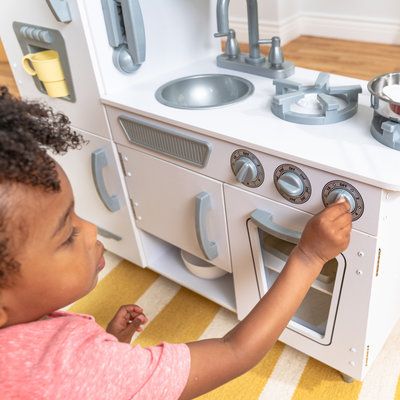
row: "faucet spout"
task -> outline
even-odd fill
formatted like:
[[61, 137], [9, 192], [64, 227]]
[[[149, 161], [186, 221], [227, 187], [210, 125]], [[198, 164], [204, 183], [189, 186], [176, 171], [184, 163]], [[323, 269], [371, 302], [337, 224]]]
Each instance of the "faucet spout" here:
[[[240, 52], [238, 41], [236, 39], [234, 30], [229, 28], [229, 6], [230, 0], [217, 0], [216, 8], [217, 20], [217, 28], [218, 32], [214, 34], [214, 37], [227, 37], [224, 53], [217, 56], [217, 65], [224, 68], [245, 72], [276, 79], [280, 79], [285, 78], [294, 73], [294, 64], [284, 60], [279, 37], [274, 37], [270, 39], [259, 40], [258, 4], [256, 0], [246, 0], [247, 6], [247, 17], [249, 41], [249, 54]], [[271, 49], [267, 61], [265, 56], [260, 53], [260, 44], [272, 44]]]
[[217, 27], [218, 33], [223, 35], [227, 35], [229, 30], [229, 20], [228, 11], [230, 0], [218, 0], [217, 3]]
[[[265, 62], [265, 56], [260, 55], [259, 42], [258, 13], [258, 7], [257, 0], [247, 0], [248, 27], [249, 39], [249, 55], [246, 59], [246, 62], [253, 64], [259, 64]], [[214, 36], [227, 36], [229, 31], [229, 6], [230, 0], [217, 0], [217, 5], [216, 9], [217, 17], [217, 26], [218, 34]]]
[[257, 0], [247, 0], [248, 27], [249, 39], [249, 57], [246, 58], [246, 62], [253, 64], [259, 64], [265, 62], [265, 57], [260, 54], [259, 41], [259, 30], [258, 11], [258, 7]]

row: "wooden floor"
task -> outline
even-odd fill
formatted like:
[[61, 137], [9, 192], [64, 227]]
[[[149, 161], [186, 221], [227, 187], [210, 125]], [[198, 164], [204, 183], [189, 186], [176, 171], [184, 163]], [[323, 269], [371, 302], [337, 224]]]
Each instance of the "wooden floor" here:
[[296, 67], [301, 67], [352, 77], [369, 81], [375, 76], [390, 72], [400, 72], [400, 45], [391, 45], [330, 39], [307, 36], [301, 36], [283, 47], [284, 55], [286, 60], [294, 62]]
[[[369, 81], [369, 80], [378, 75], [390, 72], [400, 71], [400, 46], [371, 43], [322, 38], [309, 36], [300, 36], [283, 47], [284, 55], [286, 60], [294, 62], [295, 66], [348, 76]], [[9, 65], [4, 61], [0, 61], [0, 85], [6, 85], [13, 94], [18, 95], [18, 90]], [[243, 44], [240, 49], [245, 52], [249, 50], [247, 45]], [[265, 48], [265, 53], [269, 50]]]
[[0, 86], [4, 85], [8, 87], [9, 91], [13, 94], [17, 96], [19, 96], [19, 92], [16, 83], [12, 74], [11, 69], [8, 63], [4, 61], [0, 61]]

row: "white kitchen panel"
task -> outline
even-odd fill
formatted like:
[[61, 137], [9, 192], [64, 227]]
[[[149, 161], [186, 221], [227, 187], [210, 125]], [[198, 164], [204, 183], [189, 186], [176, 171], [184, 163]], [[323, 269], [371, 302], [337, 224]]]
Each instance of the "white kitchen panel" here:
[[[16, 82], [22, 98], [35, 99], [45, 102], [56, 110], [61, 111], [68, 116], [74, 126], [104, 137], [110, 137], [105, 113], [99, 99], [99, 92], [87, 42], [77, 0], [68, 0], [71, 22], [66, 23], [58, 22], [45, 1], [19, 0], [17, 6], [14, 0], [3, 0], [1, 4], [0, 21], [0, 35]], [[70, 72], [75, 100], [71, 101], [61, 98], [54, 98], [39, 90], [35, 83], [34, 78], [23, 69], [21, 60], [24, 54], [16, 36], [13, 26], [14, 22], [22, 23], [28, 31], [32, 31], [36, 26], [39, 32], [43, 33], [49, 30], [50, 34], [44, 35], [43, 40], [27, 37], [26, 41], [29, 51], [33, 53], [50, 49], [60, 52], [60, 48], [65, 46], [66, 56], [63, 67], [64, 75], [68, 69]], [[53, 31], [58, 31], [64, 42], [63, 46], [59, 46], [53, 42], [47, 43], [47, 39], [54, 38]]]

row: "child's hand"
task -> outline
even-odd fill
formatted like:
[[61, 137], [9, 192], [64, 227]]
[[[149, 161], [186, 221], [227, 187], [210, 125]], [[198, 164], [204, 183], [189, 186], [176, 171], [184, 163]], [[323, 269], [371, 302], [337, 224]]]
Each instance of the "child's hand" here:
[[133, 335], [137, 331], [142, 331], [141, 325], [147, 322], [147, 317], [143, 313], [143, 309], [136, 305], [122, 305], [108, 325], [106, 329], [107, 332], [113, 335], [121, 342], [130, 343]]
[[313, 217], [307, 224], [304, 230], [297, 248], [309, 259], [311, 263], [323, 264], [333, 258], [346, 249], [349, 243], [351, 227], [352, 217], [349, 211], [350, 207], [348, 203], [343, 198], [335, 203], [329, 205], [321, 212]]

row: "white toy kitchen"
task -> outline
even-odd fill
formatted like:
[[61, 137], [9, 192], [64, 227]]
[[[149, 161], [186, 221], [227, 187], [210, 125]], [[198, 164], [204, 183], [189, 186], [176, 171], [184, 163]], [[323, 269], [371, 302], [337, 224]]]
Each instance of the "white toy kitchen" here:
[[[278, 37], [259, 39], [257, 23], [257, 1], [247, 0], [248, 11], [250, 54], [241, 52], [227, 18], [229, 0], [98, 0], [43, 1], [33, 9], [30, 0], [24, 0], [26, 7], [6, 2], [6, 11], [0, 18], [0, 33], [22, 96], [43, 99], [69, 116], [74, 127], [89, 140], [89, 145], [58, 159], [70, 176], [75, 192], [78, 213], [98, 226], [99, 234], [107, 249], [143, 267], [148, 267], [236, 313], [241, 320], [274, 282], [308, 220], [325, 206], [342, 196], [350, 203], [353, 219], [350, 245], [347, 250], [326, 264], [290, 323], [280, 337], [281, 341], [327, 364], [341, 372], [346, 380], [363, 379], [400, 315], [400, 271], [397, 234], [400, 223], [399, 128], [400, 104], [381, 95], [382, 87], [398, 84], [398, 75], [384, 76], [366, 86], [368, 82], [297, 68], [282, 54]], [[50, 98], [39, 81], [26, 73], [21, 66], [22, 55], [50, 49], [59, 51], [70, 94], [62, 98]], [[187, 266], [197, 260], [218, 272], [211, 280], [191, 272]], [[265, 57], [259, 49], [264, 44], [271, 44], [271, 52]], [[227, 37], [226, 51], [222, 53], [219, 38]]]

